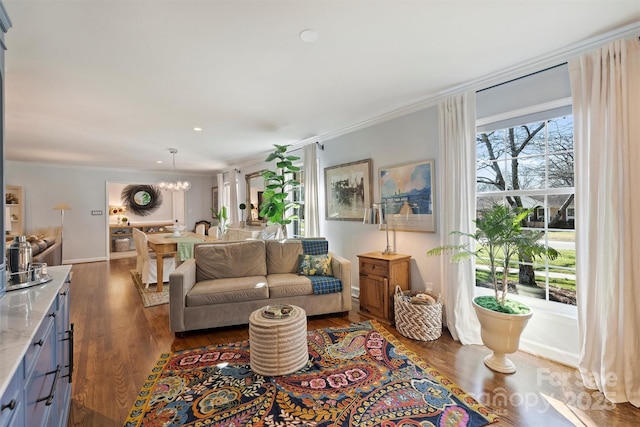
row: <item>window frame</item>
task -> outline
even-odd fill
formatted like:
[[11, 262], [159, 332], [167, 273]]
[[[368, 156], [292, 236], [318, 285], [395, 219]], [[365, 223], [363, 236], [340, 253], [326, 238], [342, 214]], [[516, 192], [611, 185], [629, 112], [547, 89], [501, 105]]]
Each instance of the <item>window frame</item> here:
[[[476, 135], [509, 128], [524, 124], [528, 124], [558, 118], [564, 115], [573, 115], [571, 110], [572, 102], [571, 98], [564, 98], [559, 100], [536, 105], [476, 120]], [[477, 191], [477, 176], [474, 182], [476, 213], [478, 199], [484, 197], [496, 197], [505, 198], [511, 196], [525, 196], [529, 195], [544, 196], [545, 200], [545, 206], [535, 210], [544, 209], [544, 218], [548, 217], [548, 204], [547, 197], [555, 195], [565, 195], [575, 194], [575, 178], [573, 187], [565, 187], [555, 188], [548, 185], [549, 176], [545, 172], [545, 187], [538, 189], [510, 189], [481, 192]], [[545, 272], [544, 279], [547, 286], [545, 290], [546, 295], [545, 299], [534, 298], [510, 293], [508, 297], [523, 302], [538, 310], [573, 318], [577, 317], [577, 306], [548, 300], [548, 260], [545, 260]], [[493, 295], [492, 289], [475, 286], [475, 293], [479, 295]], [[568, 231], [564, 229], [548, 228], [548, 223], [545, 219], [543, 231]], [[549, 153], [545, 151], [545, 169], [549, 167]], [[480, 159], [476, 153], [475, 158], [476, 172], [480, 162], [487, 159]], [[575, 153], [575, 144], [573, 149], [567, 151]], [[575, 220], [575, 206], [574, 213], [571, 218]], [[474, 148], [476, 148], [476, 139], [474, 139]], [[545, 118], [545, 111], [550, 115]], [[545, 237], [547, 240], [549, 234], [545, 233]], [[568, 112], [559, 114], [560, 112], [569, 110]], [[544, 149], [548, 151], [548, 143]], [[577, 264], [574, 269], [574, 275], [577, 268]], [[576, 294], [577, 292], [577, 277], [576, 279]], [[575, 174], [575, 160], [573, 166]], [[569, 217], [567, 208], [567, 219]], [[575, 228], [571, 230], [575, 233]], [[540, 264], [538, 260], [535, 264]]]

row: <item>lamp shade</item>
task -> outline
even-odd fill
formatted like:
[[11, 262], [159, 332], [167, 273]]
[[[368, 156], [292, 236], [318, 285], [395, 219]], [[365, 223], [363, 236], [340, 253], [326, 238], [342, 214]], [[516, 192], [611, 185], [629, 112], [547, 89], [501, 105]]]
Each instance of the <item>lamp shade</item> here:
[[53, 207], [53, 210], [60, 210], [62, 211], [67, 210], [71, 210], [70, 206], [64, 203], [59, 203]]
[[384, 211], [378, 204], [373, 204], [371, 208], [365, 208], [363, 223], [366, 224], [380, 225], [385, 223]]

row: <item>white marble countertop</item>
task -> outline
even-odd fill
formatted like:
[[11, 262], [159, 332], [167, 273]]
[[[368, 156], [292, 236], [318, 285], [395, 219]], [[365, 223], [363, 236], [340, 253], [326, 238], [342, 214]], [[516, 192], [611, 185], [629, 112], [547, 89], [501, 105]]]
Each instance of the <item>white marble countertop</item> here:
[[36, 334], [38, 327], [65, 281], [71, 270], [71, 265], [48, 267], [48, 272], [53, 278], [50, 282], [24, 289], [7, 292], [0, 300], [0, 397], [5, 392], [14, 374], [18, 368]]

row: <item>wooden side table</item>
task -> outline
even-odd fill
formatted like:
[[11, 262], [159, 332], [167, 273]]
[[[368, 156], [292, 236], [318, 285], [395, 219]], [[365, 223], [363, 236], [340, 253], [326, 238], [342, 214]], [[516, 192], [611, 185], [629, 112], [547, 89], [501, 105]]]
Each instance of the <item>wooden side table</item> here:
[[373, 318], [387, 324], [393, 324], [395, 320], [393, 298], [396, 286], [400, 286], [403, 291], [410, 289], [411, 280], [410, 275], [410, 264], [411, 256], [400, 254], [384, 254], [379, 251], [359, 255], [359, 288], [360, 314]]

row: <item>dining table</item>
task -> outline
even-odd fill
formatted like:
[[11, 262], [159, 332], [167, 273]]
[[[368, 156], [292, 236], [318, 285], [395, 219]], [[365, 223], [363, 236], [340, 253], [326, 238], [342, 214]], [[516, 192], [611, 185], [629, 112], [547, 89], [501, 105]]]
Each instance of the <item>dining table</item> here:
[[190, 246], [192, 257], [193, 245], [204, 242], [212, 242], [217, 240], [212, 236], [208, 236], [199, 234], [192, 232], [181, 232], [178, 236], [171, 233], [146, 233], [148, 247], [156, 252], [157, 274], [157, 291], [162, 293], [163, 287], [162, 281], [164, 265], [163, 258], [166, 256], [172, 256], [176, 257], [176, 265], [185, 259], [179, 259], [181, 255], [188, 258]]

